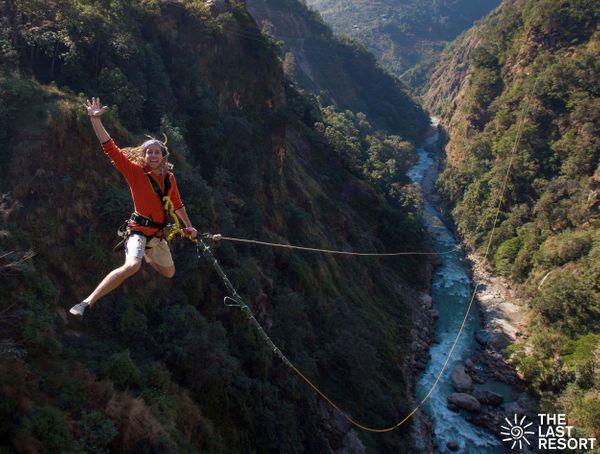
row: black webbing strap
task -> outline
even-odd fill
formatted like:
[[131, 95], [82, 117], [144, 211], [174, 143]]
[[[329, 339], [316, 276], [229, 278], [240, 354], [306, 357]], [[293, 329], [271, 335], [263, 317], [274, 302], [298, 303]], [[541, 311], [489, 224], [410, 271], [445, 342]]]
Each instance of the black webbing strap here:
[[146, 176], [153, 190], [158, 197], [163, 207], [164, 217], [164, 222], [159, 223], [137, 212], [132, 213], [130, 220], [139, 226], [162, 229], [167, 225], [168, 215], [167, 211], [165, 210], [163, 197], [169, 193], [171, 185], [170, 173], [166, 173], [163, 181], [163, 185], [165, 189], [163, 193], [158, 183], [146, 172]]
[[131, 214], [130, 220], [134, 222], [136, 225], [144, 227], [157, 228], [161, 229], [165, 227], [166, 223], [158, 223], [151, 220], [136, 212]]
[[159, 198], [162, 205], [164, 196], [168, 195], [171, 188], [171, 181], [170, 174], [171, 173], [167, 172], [164, 177], [163, 181], [164, 191], [162, 191], [158, 183], [151, 177], [149, 173], [146, 173], [146, 177], [147, 177], [154, 191]]

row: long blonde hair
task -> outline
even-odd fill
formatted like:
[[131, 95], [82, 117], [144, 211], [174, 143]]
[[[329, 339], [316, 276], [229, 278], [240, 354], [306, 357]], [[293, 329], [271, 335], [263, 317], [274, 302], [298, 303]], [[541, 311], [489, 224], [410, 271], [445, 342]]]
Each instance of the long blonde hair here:
[[142, 167], [146, 166], [145, 154], [146, 150], [150, 145], [155, 144], [161, 148], [163, 158], [162, 163], [162, 170], [165, 172], [173, 169], [173, 164], [169, 163], [168, 159], [170, 155], [169, 151], [166, 145], [168, 140], [167, 136], [163, 133], [164, 142], [149, 136], [149, 140], [136, 147], [127, 147], [122, 149], [122, 151], [127, 158], [132, 162]]

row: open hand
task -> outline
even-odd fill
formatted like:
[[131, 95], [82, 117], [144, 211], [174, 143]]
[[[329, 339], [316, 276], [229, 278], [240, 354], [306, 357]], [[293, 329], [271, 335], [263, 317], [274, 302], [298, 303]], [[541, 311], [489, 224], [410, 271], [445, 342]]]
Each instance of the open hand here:
[[92, 97], [92, 101], [87, 100], [85, 106], [87, 113], [90, 117], [100, 117], [108, 110], [108, 106], [101, 106], [100, 99], [97, 97]]

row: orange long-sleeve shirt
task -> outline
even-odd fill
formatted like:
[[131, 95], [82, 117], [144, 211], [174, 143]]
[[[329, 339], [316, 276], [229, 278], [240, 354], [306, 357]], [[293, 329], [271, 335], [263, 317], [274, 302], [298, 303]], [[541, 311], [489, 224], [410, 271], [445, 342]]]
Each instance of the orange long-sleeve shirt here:
[[[165, 215], [162, 202], [154, 191], [147, 177], [148, 176], [154, 180], [164, 192], [164, 175], [159, 176], [152, 172], [149, 167], [142, 167], [130, 161], [116, 145], [112, 139], [102, 144], [103, 150], [108, 156], [125, 178], [130, 188], [135, 210], [136, 212], [153, 221], [159, 223], [165, 222]], [[166, 177], [171, 179], [171, 187], [168, 194], [176, 211], [184, 206], [181, 199], [174, 175], [169, 171]], [[160, 229], [136, 225], [133, 221], [130, 221], [130, 226], [133, 230], [138, 231], [148, 236], [161, 235]]]

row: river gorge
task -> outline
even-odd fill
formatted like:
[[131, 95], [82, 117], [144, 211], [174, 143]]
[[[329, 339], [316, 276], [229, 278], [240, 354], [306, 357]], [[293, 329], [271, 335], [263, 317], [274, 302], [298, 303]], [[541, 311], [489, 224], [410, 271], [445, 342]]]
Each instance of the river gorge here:
[[[459, 451], [465, 453], [491, 453], [508, 452], [507, 448], [493, 432], [499, 435], [505, 416], [524, 413], [530, 404], [525, 394], [519, 393], [520, 383], [503, 361], [499, 352], [519, 334], [517, 329], [510, 330], [521, 323], [520, 317], [509, 317], [519, 313], [519, 308], [504, 298], [504, 291], [492, 275], [485, 274], [485, 267], [477, 257], [465, 253], [460, 241], [437, 208], [432, 192], [432, 183], [437, 175], [438, 157], [441, 151], [437, 120], [433, 117], [432, 124], [435, 131], [418, 149], [419, 160], [407, 173], [412, 182], [421, 186], [423, 193], [423, 218], [433, 250], [438, 254], [438, 264], [433, 277], [431, 294], [433, 315], [435, 313], [435, 340], [429, 349], [430, 357], [425, 369], [418, 380], [416, 390], [416, 403], [430, 393], [423, 407], [431, 422], [437, 452]], [[472, 295], [475, 288], [474, 278], [478, 282], [476, 298]]]

